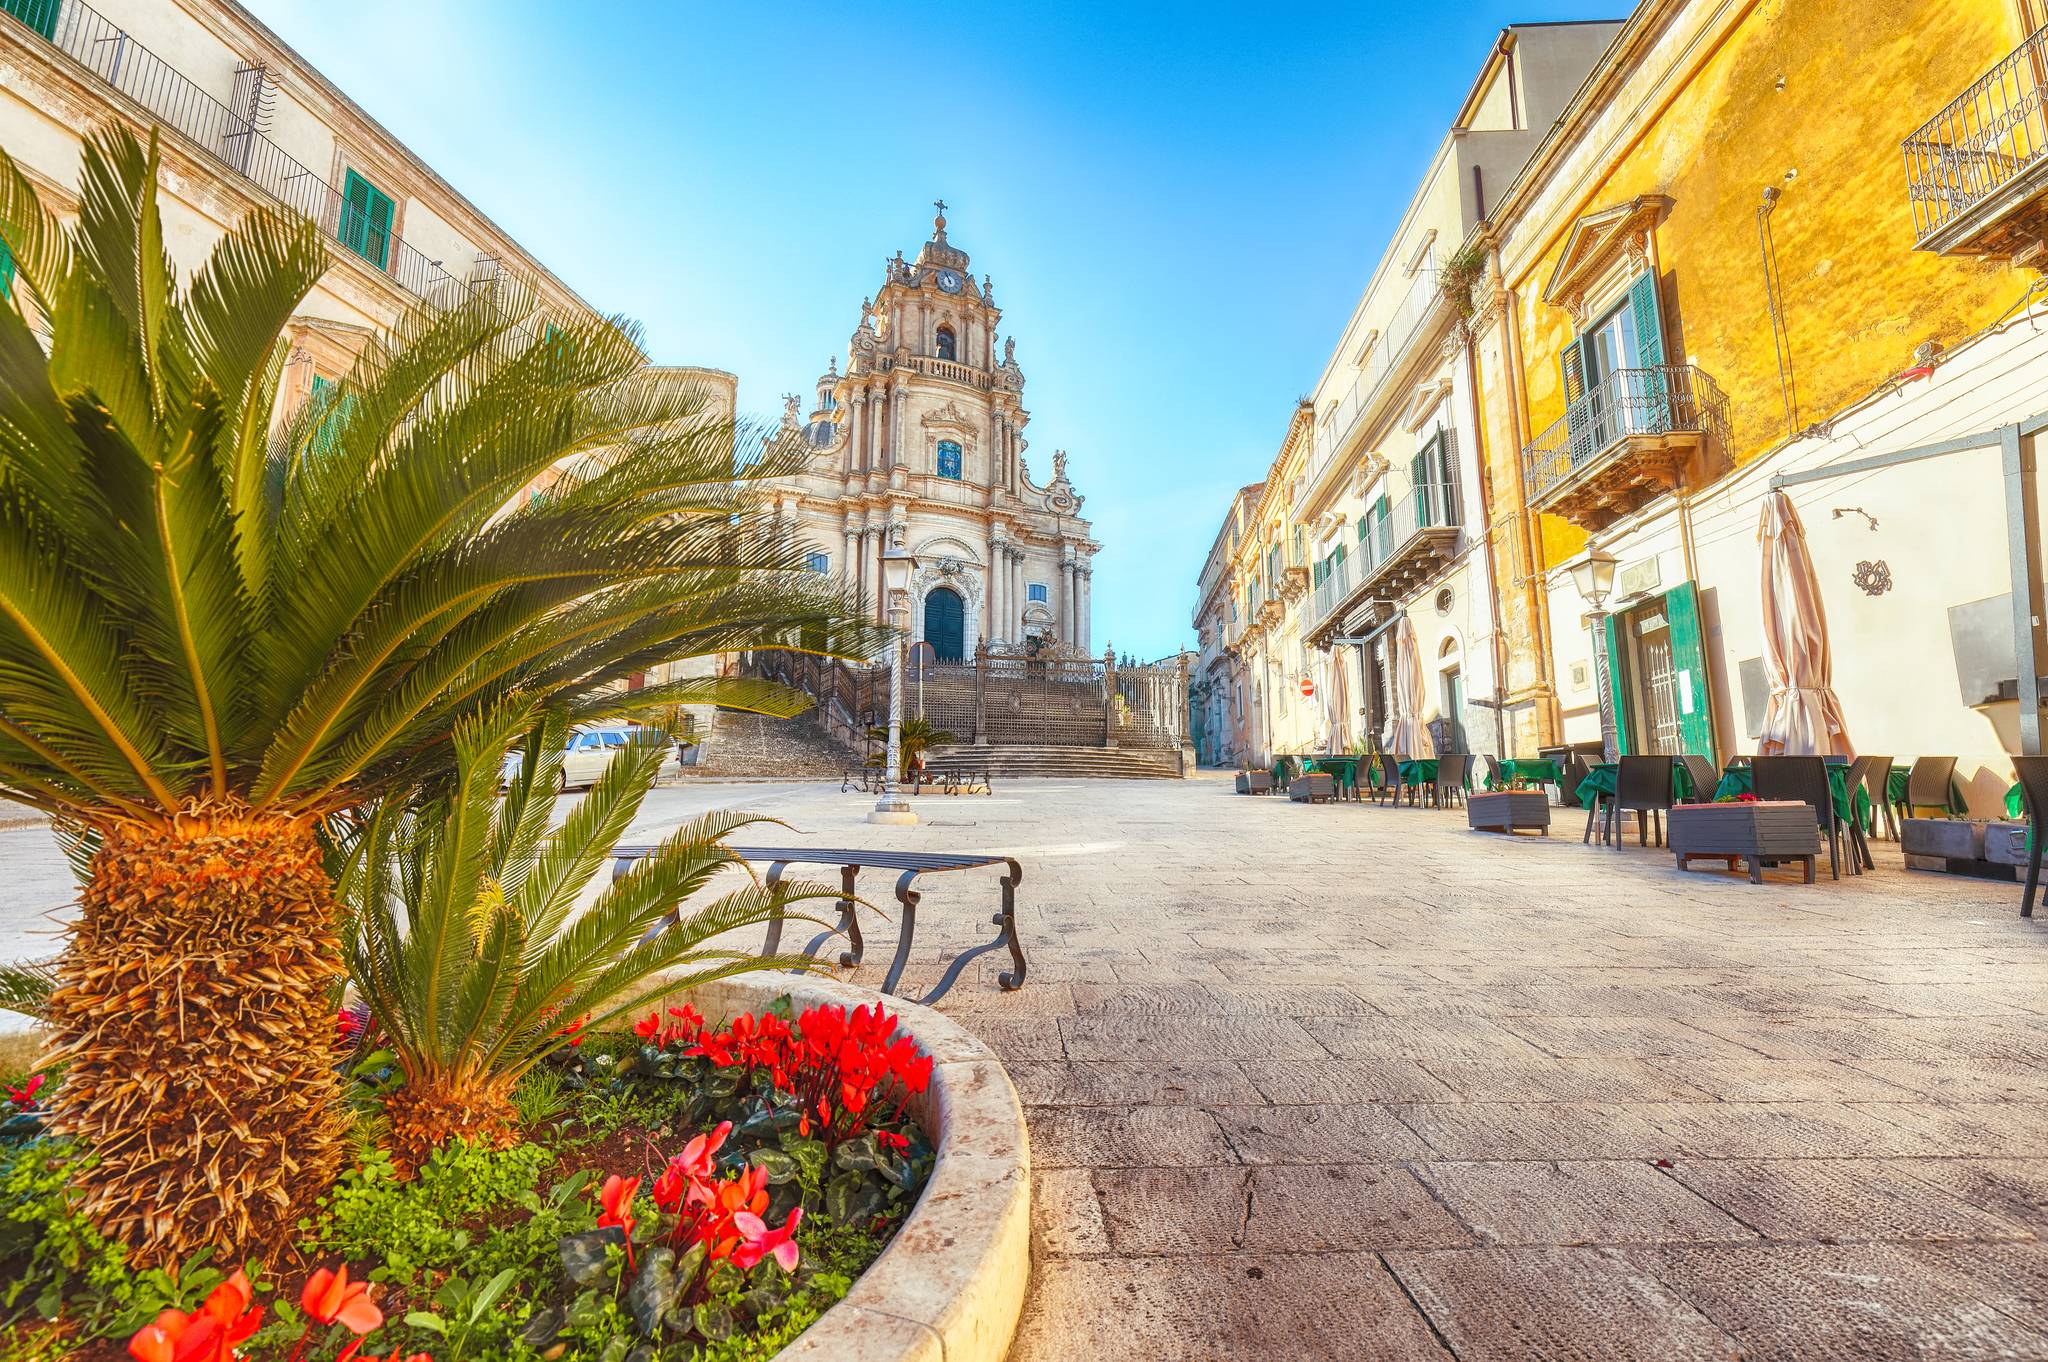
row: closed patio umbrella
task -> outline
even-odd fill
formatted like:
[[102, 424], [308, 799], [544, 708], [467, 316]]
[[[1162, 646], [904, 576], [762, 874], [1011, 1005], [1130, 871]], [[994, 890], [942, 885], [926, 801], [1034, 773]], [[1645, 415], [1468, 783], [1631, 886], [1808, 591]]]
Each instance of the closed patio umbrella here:
[[1757, 539], [1762, 550], [1761, 594], [1765, 667], [1771, 688], [1757, 750], [1766, 755], [1853, 755], [1839, 701], [1832, 686], [1831, 659], [1824, 608], [1802, 524], [1793, 505], [1781, 490], [1764, 498]]
[[1349, 717], [1350, 706], [1347, 675], [1342, 654], [1338, 647], [1333, 647], [1328, 656], [1328, 683], [1325, 689], [1325, 697], [1329, 737], [1328, 750], [1334, 753], [1348, 752], [1351, 744]]
[[1417, 758], [1427, 758], [1433, 755], [1433, 746], [1421, 716], [1423, 686], [1422, 661], [1412, 621], [1404, 614], [1391, 635], [1393, 657], [1390, 661], [1392, 699], [1385, 738], [1389, 752]]

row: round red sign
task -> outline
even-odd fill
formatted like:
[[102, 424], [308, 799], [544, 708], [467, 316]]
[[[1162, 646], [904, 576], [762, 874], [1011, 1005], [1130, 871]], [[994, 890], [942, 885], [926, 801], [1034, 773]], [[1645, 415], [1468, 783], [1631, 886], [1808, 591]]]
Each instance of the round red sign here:
[[1300, 692], [1304, 698], [1313, 698], [1315, 687], [1313, 680], [1308, 678], [1303, 678], [1300, 683]]

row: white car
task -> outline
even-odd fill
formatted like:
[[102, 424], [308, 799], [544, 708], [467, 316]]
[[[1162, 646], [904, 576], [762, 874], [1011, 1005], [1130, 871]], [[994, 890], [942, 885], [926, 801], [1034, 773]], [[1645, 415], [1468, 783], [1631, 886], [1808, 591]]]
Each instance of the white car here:
[[[593, 784], [617, 755], [625, 747], [636, 730], [625, 727], [609, 727], [571, 733], [565, 743], [562, 763], [556, 774], [556, 790]], [[658, 772], [660, 776], [680, 775], [681, 765], [675, 745], [670, 742]], [[508, 783], [517, 775], [523, 758], [517, 750], [506, 755], [502, 778]]]

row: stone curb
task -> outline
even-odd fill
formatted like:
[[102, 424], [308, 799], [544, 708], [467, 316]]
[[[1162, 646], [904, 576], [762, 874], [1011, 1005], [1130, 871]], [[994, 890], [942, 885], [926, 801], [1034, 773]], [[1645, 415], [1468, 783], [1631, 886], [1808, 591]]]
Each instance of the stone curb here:
[[819, 1003], [854, 1007], [880, 1001], [934, 1061], [931, 1085], [911, 1109], [936, 1146], [935, 1167], [922, 1195], [894, 1239], [844, 1297], [776, 1356], [779, 1362], [1000, 1362], [1007, 1354], [1024, 1305], [1030, 1278], [1031, 1190], [1029, 1143], [1021, 1103], [1001, 1063], [981, 1042], [952, 1020], [928, 1008], [826, 978], [757, 974], [716, 981], [690, 990], [687, 997], [708, 1019], [758, 1011], [788, 993], [799, 1010]]

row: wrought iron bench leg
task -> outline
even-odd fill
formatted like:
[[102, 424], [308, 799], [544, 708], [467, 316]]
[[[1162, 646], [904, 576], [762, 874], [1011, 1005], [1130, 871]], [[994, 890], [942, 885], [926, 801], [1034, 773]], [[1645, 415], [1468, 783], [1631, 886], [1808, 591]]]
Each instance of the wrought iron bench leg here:
[[[771, 913], [762, 951], [763, 956], [772, 956], [778, 953], [785, 919], [779, 905]], [[787, 867], [787, 862], [777, 861], [772, 864], [766, 876], [766, 885], [772, 891], [779, 886], [783, 874]]]
[[919, 871], [911, 870], [903, 873], [898, 880], [895, 893], [901, 907], [896, 951], [881, 988], [884, 994], [895, 995], [910, 954], [914, 937], [917, 904], [921, 896], [911, 887]]
[[916, 1001], [923, 1005], [933, 1005], [950, 990], [970, 962], [986, 953], [1007, 946], [1015, 969], [1002, 972], [998, 977], [1001, 988], [1011, 992], [1022, 986], [1028, 968], [1016, 927], [1015, 914], [1015, 889], [1021, 882], [1021, 867], [1013, 860], [1008, 862], [1009, 871], [1000, 882], [1001, 908], [991, 918], [991, 923], [1002, 929], [994, 939], [964, 951], [954, 958], [935, 987]]
[[839, 955], [839, 964], [844, 967], [856, 966], [860, 961], [862, 946], [854, 898], [856, 877], [860, 868], [858, 865], [841, 866], [842, 898], [837, 901], [839, 916], [837, 924], [819, 933], [808, 943], [803, 952], [806, 957], [814, 958], [831, 937], [845, 935], [854, 948]]

